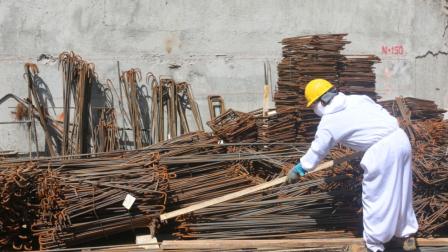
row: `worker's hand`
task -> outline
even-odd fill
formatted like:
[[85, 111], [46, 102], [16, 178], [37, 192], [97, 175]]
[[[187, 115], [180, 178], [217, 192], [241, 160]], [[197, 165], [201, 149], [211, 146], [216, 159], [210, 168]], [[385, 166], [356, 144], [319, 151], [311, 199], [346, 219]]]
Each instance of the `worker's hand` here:
[[290, 184], [295, 183], [299, 180], [299, 177], [304, 176], [307, 172], [307, 171], [303, 169], [301, 164], [299, 163], [289, 170], [287, 177], [286, 184]]

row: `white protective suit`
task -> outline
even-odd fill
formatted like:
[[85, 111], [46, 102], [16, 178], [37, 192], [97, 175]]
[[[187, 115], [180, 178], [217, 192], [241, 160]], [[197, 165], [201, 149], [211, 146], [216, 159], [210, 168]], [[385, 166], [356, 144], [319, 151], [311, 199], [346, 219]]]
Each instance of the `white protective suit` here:
[[315, 107], [315, 112], [322, 117], [317, 130], [315, 138], [310, 148], [300, 161], [304, 170], [311, 171], [323, 159], [335, 144], [340, 143], [358, 151], [366, 151], [361, 161], [361, 166], [364, 170], [362, 189], [364, 239], [368, 248], [373, 251], [384, 250], [383, 244], [394, 237], [406, 237], [417, 232], [418, 226], [412, 203], [412, 171], [411, 166], [412, 158], [410, 142], [406, 134], [399, 126], [397, 120], [393, 117], [382, 107], [366, 96], [354, 95], [345, 95], [339, 92], [326, 107], [321, 105]]

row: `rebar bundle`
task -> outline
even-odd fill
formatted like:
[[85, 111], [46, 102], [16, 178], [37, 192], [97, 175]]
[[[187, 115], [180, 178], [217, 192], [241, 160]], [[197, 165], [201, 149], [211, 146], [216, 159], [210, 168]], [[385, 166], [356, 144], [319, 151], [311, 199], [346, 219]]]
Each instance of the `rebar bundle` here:
[[[152, 99], [151, 116], [153, 119], [153, 123], [151, 129], [151, 134], [155, 143], [170, 139], [180, 135], [195, 131], [203, 131], [203, 126], [201, 116], [196, 102], [193, 95], [190, 84], [185, 82], [177, 83], [172, 79], [166, 78], [161, 78], [158, 83], [154, 76], [149, 73], [146, 81], [151, 85], [152, 93]], [[194, 123], [194, 128], [192, 128], [191, 119]], [[191, 111], [191, 113], [186, 112]]]
[[[291, 238], [310, 238], [318, 232], [324, 231], [330, 237], [351, 237], [360, 232], [361, 228], [361, 216], [357, 214], [360, 207], [360, 200], [352, 200], [360, 197], [359, 175], [350, 171], [346, 166], [336, 170], [336, 175], [331, 175], [331, 172], [325, 172], [313, 178], [308, 178], [297, 184], [272, 188], [238, 199], [199, 210], [188, 216], [182, 216], [175, 219], [180, 223], [174, 235], [184, 239], [268, 239]], [[353, 180], [352, 175], [358, 178]]]
[[[141, 88], [138, 83], [142, 78], [140, 69], [131, 69], [124, 72], [121, 76], [121, 81], [127, 102], [130, 122], [133, 132], [133, 136], [134, 148], [139, 149], [150, 144], [151, 143], [150, 136], [149, 109], [148, 104], [143, 96], [143, 92]], [[144, 117], [148, 117], [148, 123], [145, 124]]]
[[207, 146], [191, 146], [189, 152], [172, 156], [171, 151], [161, 155], [160, 164], [166, 165], [169, 173], [175, 175], [170, 181], [170, 189], [169, 196], [174, 201], [170, 203], [170, 209], [181, 207], [200, 201], [210, 199], [217, 197], [246, 188], [252, 185], [261, 183], [276, 177], [283, 172], [284, 165], [289, 163], [296, 162], [298, 156], [304, 153], [294, 148], [288, 148], [272, 150], [257, 150], [253, 147], [239, 146], [230, 146], [226, 147], [211, 144]]
[[345, 55], [343, 60], [341, 62], [339, 74], [338, 79], [338, 87], [340, 91], [346, 94], [358, 94], [367, 95], [374, 100], [378, 99], [375, 89], [375, 74], [373, 71], [374, 68], [373, 65], [379, 63], [380, 59], [374, 55]]
[[261, 117], [257, 118], [257, 141], [262, 143], [279, 142], [297, 142], [298, 131], [298, 127], [300, 123], [300, 119], [298, 111], [295, 109], [290, 109], [282, 111], [276, 111], [276, 113], [265, 117]]
[[[352, 229], [356, 232], [360, 222], [360, 218], [356, 213], [356, 209], [348, 207], [335, 209], [336, 204], [347, 204], [353, 196], [352, 192], [343, 191], [338, 193], [317, 193], [307, 196], [288, 196], [278, 199], [238, 202], [219, 205], [196, 213], [194, 223], [188, 223], [191, 219], [187, 220], [176, 228], [179, 230], [175, 235], [185, 239], [255, 239], [308, 238], [313, 237], [313, 232], [319, 232], [326, 231], [328, 237], [354, 236], [353, 232], [343, 231]], [[342, 198], [347, 197], [342, 202], [337, 200]]]
[[281, 111], [285, 109], [298, 109], [300, 118], [301, 118], [297, 131], [298, 136], [296, 141], [303, 142], [308, 142], [312, 141], [320, 118], [316, 116], [312, 110], [306, 108], [306, 100], [304, 96], [304, 90], [307, 83], [312, 80], [318, 78], [322, 78], [327, 80], [334, 84], [339, 90], [348, 94], [360, 94], [367, 95], [376, 100], [377, 96], [375, 89], [375, 75], [373, 71], [373, 65], [379, 62], [379, 58], [373, 55], [349, 55], [345, 56], [340, 53], [346, 44], [351, 43], [343, 38], [348, 34], [330, 34], [326, 35], [319, 35], [303, 36], [288, 38], [282, 40], [283, 48], [283, 58], [278, 67], [278, 89], [275, 94], [274, 99], [277, 111]]
[[[167, 199], [166, 195], [168, 178], [167, 170], [162, 166], [157, 165], [159, 156], [158, 152], [148, 151], [142, 151], [137, 153], [127, 152], [107, 153], [87, 159], [54, 159], [40, 160], [36, 162], [24, 162], [2, 163], [0, 179], [5, 185], [2, 192], [3, 198], [0, 207], [2, 228], [0, 232], [2, 245], [11, 244], [17, 248], [26, 246], [31, 249], [31, 237], [37, 237], [40, 248], [45, 249], [69, 247], [113, 234], [125, 231], [131, 231], [137, 228], [150, 228], [154, 235], [158, 227], [157, 218], [164, 211]], [[121, 205], [128, 194], [136, 198], [135, 202], [128, 210]]]
[[233, 143], [238, 142], [256, 142], [257, 138], [256, 121], [256, 116], [252, 113], [245, 113], [228, 109], [225, 113], [206, 123], [211, 128], [214, 133], [222, 139], [227, 142]]
[[34, 163], [28, 163], [21, 165], [15, 165], [10, 168], [0, 167], [0, 191], [1, 195], [0, 214], [0, 248], [5, 247], [10, 245], [14, 250], [33, 250], [33, 238], [30, 230], [31, 226], [38, 215], [39, 207], [39, 201], [36, 195], [36, 188], [38, 171]]
[[[402, 99], [406, 105], [409, 109], [411, 113], [411, 118], [409, 119], [416, 120], [425, 120], [432, 119], [443, 120], [443, 114], [447, 110], [442, 109], [437, 106], [434, 101], [421, 99], [411, 97], [407, 97]], [[400, 115], [400, 111], [396, 99], [394, 100], [390, 100], [382, 101], [378, 102], [393, 115], [398, 116]]]
[[[42, 249], [71, 246], [104, 236], [129, 230], [156, 225], [157, 216], [165, 210], [167, 178], [166, 171], [155, 165], [158, 157], [157, 153], [141, 153], [128, 156], [125, 160], [117, 162], [117, 159], [105, 158], [92, 159], [87, 162], [66, 164], [62, 167], [48, 172], [38, 188], [41, 201], [41, 214], [39, 219], [33, 227], [33, 231], [39, 236], [39, 243]], [[131, 209], [127, 210], [121, 205], [128, 193], [137, 198]], [[154, 232], [157, 226], [152, 226]], [[125, 167], [126, 172], [122, 173]]]
[[[92, 88], [97, 82], [97, 78], [94, 64], [84, 60], [78, 55], [73, 52], [64, 52], [59, 55], [59, 63], [63, 76], [63, 97], [64, 101], [63, 108], [64, 122], [63, 129], [62, 146], [61, 155], [90, 153], [92, 133], [90, 127], [91, 114], [90, 113], [91, 92]], [[71, 100], [73, 97], [74, 111], [72, 127], [70, 129], [71, 111], [70, 113]]]
[[[247, 164], [249, 161], [235, 162], [235, 155], [231, 156], [226, 155], [228, 147], [218, 144], [218, 138], [203, 133], [186, 135], [181, 142], [163, 144], [163, 147], [174, 147], [162, 152], [160, 159], [160, 164], [166, 167], [169, 173], [172, 177], [169, 182], [169, 189], [168, 194], [170, 199], [168, 208], [173, 209], [182, 207], [194, 202], [202, 200], [209, 199], [242, 189], [254, 183], [255, 179], [249, 176], [242, 163]], [[182, 146], [182, 149], [176, 147]]]
[[312, 141], [319, 119], [312, 110], [305, 108], [306, 102], [304, 95], [304, 90], [307, 83], [313, 79], [318, 78], [324, 78], [338, 86], [338, 70], [340, 63], [344, 58], [340, 53], [346, 44], [351, 43], [343, 39], [347, 34], [331, 34], [329, 35], [318, 35], [287, 38], [282, 40], [283, 48], [283, 58], [278, 67], [278, 89], [274, 96], [274, 99], [277, 110], [281, 110], [291, 108], [298, 108], [302, 120], [298, 127], [298, 141], [303, 142], [307, 142]]
[[343, 38], [348, 34], [331, 34], [327, 35], [318, 35], [304, 36], [282, 39], [283, 49], [283, 58], [278, 67], [278, 89], [274, 96], [274, 100], [278, 109], [284, 106], [303, 108], [306, 104], [304, 97], [304, 89], [306, 84], [313, 79], [318, 78], [323, 78], [337, 85], [338, 81], [338, 64], [344, 59], [340, 52], [346, 44], [351, 43]]
[[210, 120], [213, 120], [218, 116], [225, 112], [225, 105], [224, 100], [221, 96], [217, 95], [210, 95], [207, 97], [209, 110], [210, 116]]
[[413, 172], [414, 176], [414, 206], [419, 223], [419, 229], [421, 235], [430, 236], [448, 232], [448, 135], [448, 121], [421, 121], [413, 122], [412, 127], [415, 133], [415, 138], [413, 158], [414, 162]]
[[99, 111], [100, 112], [100, 116], [98, 124], [95, 128], [93, 133], [93, 137], [94, 145], [93, 143], [95, 153], [104, 152], [110, 152], [119, 149], [119, 141], [118, 143], [119, 136], [117, 122], [114, 108], [104, 108]]
[[[32, 125], [36, 139], [35, 138], [36, 146], [36, 152], [38, 149], [37, 141], [36, 128], [34, 122], [34, 117], [37, 117], [43, 130], [44, 132], [46, 145], [51, 156], [57, 156], [57, 150], [56, 148], [57, 144], [61, 139], [61, 135], [59, 131], [50, 123], [48, 116], [48, 112], [41, 98], [38, 94], [37, 87], [37, 83], [38, 75], [39, 71], [37, 65], [30, 63], [25, 63], [25, 74], [28, 86], [29, 96], [29, 103], [27, 108], [28, 110], [28, 116], [31, 121], [32, 119]], [[33, 107], [37, 112], [37, 116], [33, 112]]]

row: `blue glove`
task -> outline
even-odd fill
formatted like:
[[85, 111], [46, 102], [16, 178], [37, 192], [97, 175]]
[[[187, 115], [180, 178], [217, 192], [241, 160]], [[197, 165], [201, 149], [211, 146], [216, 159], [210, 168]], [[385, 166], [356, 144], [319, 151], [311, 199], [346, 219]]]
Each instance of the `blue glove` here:
[[307, 171], [303, 169], [300, 163], [291, 168], [287, 175], [286, 185], [287, 184], [291, 184], [296, 182], [299, 180], [299, 176], [304, 176], [307, 172]]
[[292, 168], [295, 172], [301, 176], [304, 176], [307, 172], [308, 171], [304, 170], [301, 164], [302, 163], [299, 163]]

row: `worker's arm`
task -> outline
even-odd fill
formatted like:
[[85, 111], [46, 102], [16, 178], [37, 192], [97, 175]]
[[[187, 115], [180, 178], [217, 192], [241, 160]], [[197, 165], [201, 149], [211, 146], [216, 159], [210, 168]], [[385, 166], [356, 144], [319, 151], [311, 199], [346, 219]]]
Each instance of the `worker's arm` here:
[[315, 138], [306, 154], [300, 159], [300, 163], [297, 164], [288, 171], [287, 177], [286, 184], [296, 183], [302, 175], [303, 177], [307, 172], [315, 169], [318, 164], [327, 154], [331, 148], [335, 145], [335, 141], [332, 135], [329, 130], [323, 129], [318, 129]]
[[319, 163], [328, 153], [331, 148], [336, 144], [336, 142], [331, 133], [328, 129], [318, 129], [316, 133], [315, 138], [311, 144], [311, 146], [306, 153], [300, 160], [300, 163], [303, 169], [307, 171], [312, 171]]

